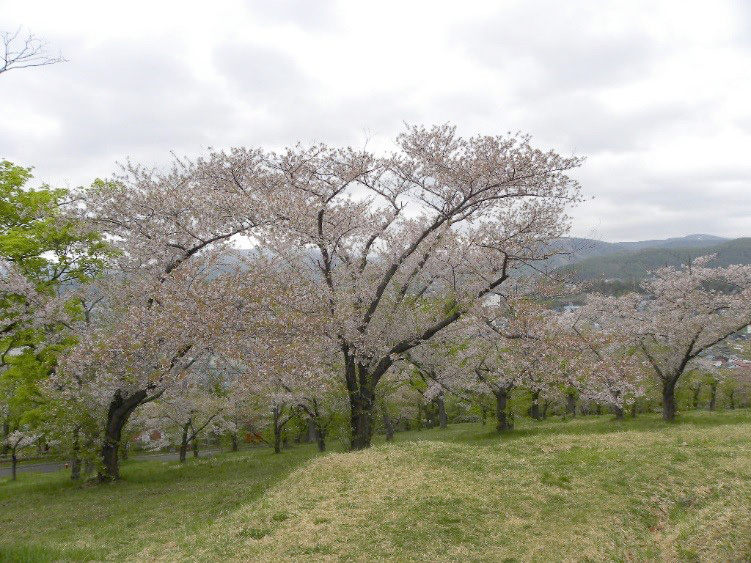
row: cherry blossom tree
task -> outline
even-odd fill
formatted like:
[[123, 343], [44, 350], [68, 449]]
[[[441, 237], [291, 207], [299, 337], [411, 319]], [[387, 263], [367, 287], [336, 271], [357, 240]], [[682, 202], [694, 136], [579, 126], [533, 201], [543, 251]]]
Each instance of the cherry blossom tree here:
[[429, 428], [434, 426], [437, 418], [438, 427], [443, 429], [447, 428], [448, 420], [445, 402], [445, 391], [444, 387], [437, 383], [433, 373], [424, 373], [419, 367], [414, 371], [418, 377], [410, 377], [410, 384], [420, 395], [421, 399], [418, 403], [418, 428], [420, 428], [422, 423], [422, 415], [425, 414], [427, 424]]
[[4, 443], [8, 448], [11, 454], [12, 466], [12, 480], [16, 480], [17, 476], [17, 466], [20, 452], [29, 446], [34, 444], [39, 439], [39, 435], [29, 430], [23, 429], [13, 430], [5, 439]]
[[557, 326], [561, 329], [557, 343], [562, 358], [566, 358], [565, 372], [577, 374], [575, 378], [566, 378], [567, 383], [576, 385], [580, 397], [597, 403], [610, 405], [619, 421], [624, 418], [624, 407], [633, 404], [636, 398], [644, 394], [645, 367], [643, 358], [625, 345], [611, 334], [606, 333], [589, 323], [577, 311], [559, 316]]
[[657, 270], [641, 284], [642, 292], [618, 297], [591, 296], [584, 312], [607, 333], [636, 348], [643, 354], [662, 388], [663, 418], [669, 421], [674, 420], [676, 413], [675, 388], [681, 376], [705, 351], [751, 323], [751, 266], [709, 267], [714, 256], [706, 256], [680, 268], [668, 267]]
[[259, 376], [251, 372], [241, 372], [244, 380], [241, 387], [234, 391], [246, 400], [254, 419], [260, 428], [270, 426], [272, 436], [270, 440], [262, 439], [266, 443], [273, 447], [276, 454], [281, 453], [287, 425], [299, 414], [297, 396], [282, 387], [278, 379]]
[[463, 397], [479, 393], [492, 395], [496, 405], [496, 428], [499, 433], [513, 429], [513, 416], [507, 408], [513, 389], [524, 387], [542, 393], [559, 381], [559, 349], [551, 344], [555, 335], [552, 314], [536, 302], [535, 296], [518, 292], [518, 290], [501, 297], [501, 303], [491, 302], [478, 305], [460, 321], [431, 342], [416, 349], [407, 357], [436, 383], [434, 394], [445, 388]]
[[18, 338], [25, 330], [38, 328], [46, 323], [61, 317], [60, 313], [63, 303], [40, 291], [13, 263], [0, 259], [0, 316], [0, 335], [2, 339], [3, 349], [0, 358], [2, 365], [6, 365], [6, 354], [15, 347], [24, 345], [25, 341]]
[[238, 302], [238, 306], [230, 308], [223, 346], [217, 350], [228, 379], [232, 381], [232, 392], [237, 400], [256, 402], [256, 410], [266, 417], [270, 411], [277, 442], [284, 427], [293, 417], [307, 418], [314, 427], [319, 450], [325, 450], [326, 436], [335, 412], [341, 408], [341, 382], [336, 378], [338, 357], [335, 343], [317, 322], [320, 314], [319, 303], [310, 300], [311, 280], [299, 276], [299, 267], [288, 262], [288, 256], [282, 256], [257, 249], [235, 257], [237, 272], [222, 275], [220, 282], [227, 288], [225, 292], [230, 302]]
[[253, 415], [251, 407], [247, 398], [239, 393], [230, 386], [225, 392], [226, 394], [225, 429], [229, 436], [231, 451], [236, 452], [239, 450], [240, 436], [240, 432], [249, 425]]
[[[199, 342], [193, 324], [186, 324], [184, 315], [198, 314], [190, 299], [196, 295], [181, 293], [188, 287], [188, 283], [151, 285], [149, 277], [129, 276], [125, 278], [111, 278], [102, 283], [107, 302], [90, 326], [80, 333], [77, 345], [63, 360], [60, 368], [50, 380], [51, 386], [71, 395], [74, 402], [87, 406], [95, 412], [103, 425], [101, 453], [102, 462], [101, 479], [117, 478], [119, 473], [118, 451], [120, 447], [122, 431], [132, 412], [139, 406], [159, 398], [169, 386], [184, 378], [191, 365], [206, 352], [207, 342], [203, 340]], [[147, 295], [160, 306], [148, 306]]]
[[[237, 372], [237, 383], [232, 392], [240, 398], [254, 396], [257, 403], [270, 405], [275, 451], [280, 453], [282, 433], [286, 424], [296, 416], [308, 419], [315, 430], [316, 441], [320, 451], [325, 451], [327, 434], [336, 410], [342, 409], [339, 388], [342, 384], [331, 376], [336, 373], [336, 357], [325, 336], [311, 322], [302, 322], [291, 300], [290, 292], [276, 286], [276, 298], [286, 294], [285, 307], [270, 319], [260, 339], [231, 339], [231, 347], [224, 352]], [[252, 323], [258, 323], [257, 319], [246, 319]]]
[[310, 281], [310, 299], [318, 303], [319, 326], [337, 346], [350, 403], [351, 447], [357, 450], [371, 445], [376, 386], [399, 356], [426, 342], [463, 317], [474, 305], [503, 284], [517, 267], [548, 257], [553, 251], [547, 243], [568, 230], [567, 206], [579, 200], [579, 185], [565, 174], [582, 161], [533, 148], [529, 137], [519, 135], [461, 138], [450, 125], [429, 128], [411, 127], [396, 139], [397, 152], [383, 159], [365, 150], [297, 146], [269, 157], [270, 166], [284, 179], [286, 207], [277, 211], [277, 223], [260, 237], [270, 250], [298, 267], [300, 277]]
[[[227, 398], [222, 396], [212, 389], [208, 389], [193, 377], [171, 387], [157, 400], [146, 405], [138, 418], [143, 419], [144, 434], [147, 438], [157, 434], [161, 437], [157, 440], [150, 440], [152, 448], [158, 448], [173, 444], [179, 444], [179, 462], [185, 462], [189, 445], [195, 444], [200, 434], [206, 432], [218, 434], [222, 432], [231, 424], [225, 417], [228, 404]], [[193, 447], [194, 455], [198, 455], [198, 448]]]
[[696, 358], [693, 363], [696, 370], [696, 376], [692, 382], [693, 400], [693, 408], [698, 408], [699, 392], [704, 385], [709, 386], [710, 398], [707, 408], [711, 411], [716, 410], [718, 388], [725, 380], [731, 371], [727, 365], [723, 365], [722, 361], [712, 357], [709, 353], [705, 353]]
[[190, 365], [209, 350], [213, 341], [223, 333], [228, 308], [219, 306], [223, 301], [219, 282], [213, 283], [225, 247], [240, 233], [249, 234], [263, 221], [262, 208], [274, 199], [273, 186], [260, 168], [261, 156], [258, 152], [237, 150], [229, 154], [217, 153], [195, 162], [177, 161], [171, 170], [163, 173], [128, 164], [121, 175], [108, 182], [97, 182], [80, 213], [89, 224], [101, 231], [119, 252], [102, 287], [104, 298], [91, 326], [82, 336], [80, 344], [66, 361], [67, 374], [57, 383], [78, 390], [84, 381], [88, 391], [104, 408], [101, 480], [117, 479], [119, 475], [118, 451], [123, 427], [134, 410], [141, 405], [157, 399], [171, 384], [180, 379]]
[[[351, 413], [352, 448], [359, 449], [370, 445], [376, 385], [397, 359], [452, 325], [507, 280], [513, 271], [555, 253], [547, 243], [568, 230], [567, 206], [580, 200], [578, 185], [565, 174], [581, 161], [534, 149], [528, 136], [459, 138], [452, 126], [410, 129], [397, 139], [397, 153], [380, 159], [368, 151], [296, 146], [276, 155], [254, 150], [211, 151], [208, 157], [194, 162], [179, 161], [165, 174], [127, 165], [122, 176], [96, 185], [81, 213], [119, 252], [105, 287], [101, 311], [66, 362], [66, 374], [57, 384], [80, 390], [105, 406], [101, 479], [118, 478], [117, 448], [123, 427], [134, 409], [161, 396], [200, 356], [233, 347], [227, 338], [245, 338], [263, 358], [274, 333], [248, 335], [248, 314], [237, 313], [245, 308], [258, 309], [258, 302], [226, 284], [237, 277], [216, 272], [233, 239], [242, 235], [258, 245], [260, 256], [271, 258], [305, 290], [290, 305], [281, 298], [260, 320], [272, 324], [285, 316], [284, 308], [298, 312], [295, 321], [314, 325], [323, 350], [336, 350], [338, 368], [347, 389]], [[303, 347], [306, 341], [294, 335], [287, 347]], [[299, 362], [290, 360], [304, 383], [307, 377]]]
[[405, 425], [409, 430], [413, 421], [415, 430], [421, 431], [425, 425], [429, 428], [433, 426], [432, 412], [441, 408], [436, 404], [438, 398], [443, 399], [442, 393], [444, 389], [438, 382], [436, 374], [430, 365], [421, 362], [407, 353], [403, 362], [396, 362], [382, 380], [380, 384], [380, 391], [376, 398], [380, 408], [387, 441], [393, 440], [396, 422], [404, 421]]
[[345, 395], [339, 391], [340, 382], [334, 380], [327, 374], [326, 386], [323, 390], [319, 389], [313, 393], [309, 389], [298, 391], [295, 395], [296, 404], [299, 411], [306, 416], [315, 433], [315, 439], [319, 452], [325, 452], [327, 445], [327, 438], [337, 413], [346, 408], [346, 402], [342, 400]]
[[426, 373], [428, 388], [422, 392], [417, 391], [412, 383], [412, 374], [415, 367], [422, 374], [430, 368], [423, 365], [417, 366], [413, 363], [397, 362], [394, 367], [385, 374], [380, 383], [376, 397], [376, 404], [382, 420], [386, 441], [393, 441], [395, 433], [400, 426], [407, 426], [409, 420], [415, 419], [418, 414], [415, 407], [418, 402], [424, 400], [426, 394], [431, 394], [434, 382], [433, 373]]
[[728, 400], [730, 409], [734, 409], [738, 406], [744, 404], [748, 407], [751, 387], [751, 365], [746, 365], [737, 367], [731, 370], [727, 377], [724, 378], [722, 389]]

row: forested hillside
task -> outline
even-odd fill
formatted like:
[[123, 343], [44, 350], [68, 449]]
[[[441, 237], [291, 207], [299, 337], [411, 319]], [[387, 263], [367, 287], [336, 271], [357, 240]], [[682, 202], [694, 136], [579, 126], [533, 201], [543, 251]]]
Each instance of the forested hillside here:
[[689, 263], [697, 257], [716, 253], [716, 258], [710, 264], [714, 266], [725, 266], [733, 264], [751, 264], [751, 238], [740, 238], [715, 244], [690, 246], [670, 245], [666, 247], [646, 248], [634, 251], [624, 251], [619, 248], [617, 252], [590, 256], [575, 263], [561, 267], [559, 271], [573, 274], [576, 281], [599, 280], [621, 280], [626, 282], [641, 279], [647, 276], [648, 272], [667, 265], [676, 266]]

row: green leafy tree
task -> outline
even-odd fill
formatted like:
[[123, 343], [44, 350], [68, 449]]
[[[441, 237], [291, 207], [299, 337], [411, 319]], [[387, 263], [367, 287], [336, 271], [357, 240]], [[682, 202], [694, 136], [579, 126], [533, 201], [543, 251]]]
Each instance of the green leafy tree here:
[[85, 229], [75, 215], [77, 198], [66, 189], [54, 189], [46, 185], [35, 188], [26, 186], [33, 177], [30, 169], [5, 161], [0, 161], [0, 274], [2, 281], [0, 300], [0, 413], [4, 438], [21, 426], [36, 424], [45, 417], [43, 412], [46, 401], [41, 392], [40, 383], [54, 370], [59, 353], [75, 342], [70, 323], [84, 316], [83, 303], [75, 290], [102, 270], [108, 254], [107, 246], [98, 233]]

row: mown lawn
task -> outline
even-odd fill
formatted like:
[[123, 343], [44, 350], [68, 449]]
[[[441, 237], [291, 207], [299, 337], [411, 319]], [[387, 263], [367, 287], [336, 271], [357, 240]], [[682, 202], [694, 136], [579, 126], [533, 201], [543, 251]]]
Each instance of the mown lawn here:
[[108, 559], [163, 560], [291, 560], [574, 561], [620, 560], [742, 561], [751, 560], [751, 412], [736, 411], [721, 413], [686, 413], [678, 424], [665, 425], [654, 415], [619, 423], [606, 416], [541, 422], [520, 421], [518, 430], [498, 438], [490, 426], [462, 425], [397, 435], [396, 445], [380, 444], [366, 452], [317, 456], [311, 447], [297, 447], [277, 457], [265, 449], [180, 465], [175, 462], [139, 462], [124, 467], [125, 481], [114, 485], [75, 487], [66, 482], [64, 474], [22, 476], [18, 484], [0, 483], [0, 560]]

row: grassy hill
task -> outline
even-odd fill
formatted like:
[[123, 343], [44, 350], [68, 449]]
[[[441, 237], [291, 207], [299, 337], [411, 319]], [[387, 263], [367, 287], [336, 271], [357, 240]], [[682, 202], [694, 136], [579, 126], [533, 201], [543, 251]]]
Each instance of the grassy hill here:
[[398, 435], [396, 445], [379, 445], [366, 452], [317, 456], [308, 447], [299, 447], [278, 456], [259, 450], [185, 464], [149, 462], [132, 463], [123, 468], [126, 481], [110, 486], [74, 487], [61, 475], [24, 475], [19, 483], [0, 483], [0, 560], [252, 560], [275, 561], [324, 560], [540, 561], [561, 560], [749, 560], [751, 549], [751, 412], [738, 411], [722, 413], [687, 413], [679, 424], [667, 425], [650, 415], [618, 424], [606, 416], [536, 422], [523, 420], [513, 434], [499, 438], [487, 426], [463, 425]]

